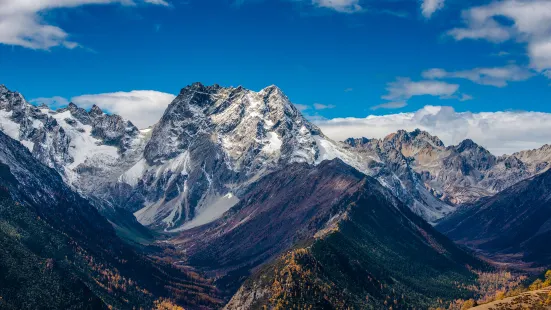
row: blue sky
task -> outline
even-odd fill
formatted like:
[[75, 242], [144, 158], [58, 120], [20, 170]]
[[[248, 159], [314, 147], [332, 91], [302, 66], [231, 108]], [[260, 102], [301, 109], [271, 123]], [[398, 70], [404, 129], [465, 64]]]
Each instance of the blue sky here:
[[83, 95], [149, 90], [175, 94], [184, 86], [196, 81], [227, 86], [242, 85], [255, 91], [275, 83], [308, 115], [325, 118], [358, 117], [417, 111], [426, 105], [451, 106], [457, 111], [514, 111], [521, 110], [551, 112], [549, 79], [551, 64], [551, 2], [544, 0], [467, 1], [463, 0], [244, 0], [238, 2], [227, 0], [47, 0], [39, 4], [17, 0], [7, 0], [0, 4], [0, 83], [24, 94], [28, 100], [58, 96], [69, 99]]

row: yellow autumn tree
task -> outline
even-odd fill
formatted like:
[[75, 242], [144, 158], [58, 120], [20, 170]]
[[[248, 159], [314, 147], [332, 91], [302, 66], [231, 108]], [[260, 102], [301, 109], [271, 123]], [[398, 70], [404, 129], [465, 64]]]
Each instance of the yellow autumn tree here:
[[184, 308], [179, 306], [175, 304], [170, 300], [165, 298], [158, 298], [154, 303], [154, 309], [157, 310], [185, 310]]
[[476, 303], [474, 299], [470, 299], [466, 301], [465, 302], [462, 306], [461, 309], [464, 310], [472, 308], [476, 305]]
[[533, 291], [533, 290], [537, 290], [542, 288], [544, 285], [543, 286], [543, 281], [540, 279], [538, 279], [532, 283], [529, 287], [529, 289]]
[[545, 275], [545, 283], [544, 281], [545, 286], [551, 286], [551, 270], [548, 270]]

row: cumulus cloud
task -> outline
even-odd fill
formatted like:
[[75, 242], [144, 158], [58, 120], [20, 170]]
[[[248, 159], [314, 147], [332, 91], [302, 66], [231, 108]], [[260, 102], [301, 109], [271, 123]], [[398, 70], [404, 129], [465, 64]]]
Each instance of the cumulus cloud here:
[[444, 6], [445, 0], [423, 0], [421, 6], [422, 13], [424, 17], [428, 19], [429, 18], [437, 11], [443, 8]]
[[[0, 0], [0, 44], [14, 45], [34, 49], [49, 49], [56, 46], [62, 46], [71, 49], [79, 46], [78, 42], [71, 41], [67, 32], [60, 28], [54, 25], [49, 24], [40, 16], [43, 12], [54, 9], [78, 7], [83, 5], [118, 4], [129, 6], [137, 5], [133, 0], [42, 0], [38, 1], [22, 0]], [[138, 0], [141, 2], [156, 5], [169, 6], [165, 0]]]
[[130, 120], [139, 128], [145, 128], [154, 124], [161, 118], [168, 105], [174, 100], [175, 96], [171, 94], [147, 90], [135, 90], [128, 92], [119, 92], [89, 95], [84, 95], [75, 97], [70, 100], [79, 106], [87, 109], [92, 107], [94, 104], [108, 112], [120, 115], [124, 118]]
[[425, 71], [422, 75], [427, 79], [449, 79], [453, 78], [462, 79], [466, 79], [478, 84], [485, 85], [489, 85], [499, 87], [504, 87], [508, 85], [508, 82], [523, 81], [529, 79], [534, 75], [532, 71], [526, 68], [515, 65], [510, 65], [503, 67], [477, 68], [469, 70], [449, 72], [443, 69], [436, 68]]
[[447, 145], [457, 144], [468, 137], [497, 155], [508, 154], [527, 149], [539, 148], [544, 144], [551, 143], [551, 113], [527, 112], [486, 112], [482, 113], [456, 112], [452, 107], [440, 106], [425, 106], [424, 108], [412, 113], [404, 113], [379, 116], [369, 116], [365, 118], [340, 118], [314, 121], [325, 134], [333, 139], [341, 141], [350, 137], [382, 138], [389, 134], [401, 129], [411, 131], [419, 128], [439, 137]]
[[528, 49], [528, 54], [531, 60], [532, 66], [537, 70], [541, 72], [549, 78], [551, 79], [551, 37], [539, 40], [535, 40], [529, 44]]
[[465, 27], [452, 29], [447, 33], [457, 40], [472, 39], [482, 39], [497, 43], [513, 40], [527, 45], [527, 52], [532, 68], [550, 77], [551, 61], [551, 1], [547, 0], [504, 0], [502, 1], [495, 1], [489, 4], [468, 9], [463, 12], [462, 16]]

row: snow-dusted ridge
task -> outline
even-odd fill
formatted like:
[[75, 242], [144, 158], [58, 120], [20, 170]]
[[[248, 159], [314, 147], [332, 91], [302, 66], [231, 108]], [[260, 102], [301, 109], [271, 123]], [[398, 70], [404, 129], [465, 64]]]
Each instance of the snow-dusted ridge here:
[[[72, 104], [54, 112], [45, 106], [37, 107], [31, 105], [19, 94], [0, 86], [0, 129], [23, 143], [43, 163], [58, 170], [69, 184], [86, 195], [105, 200], [116, 206], [132, 211], [142, 224], [171, 231], [187, 229], [213, 221], [236, 204], [250, 185], [264, 176], [291, 163], [300, 162], [316, 165], [323, 161], [338, 158], [360, 171], [377, 179], [415, 212], [432, 223], [455, 209], [435, 196], [442, 198], [441, 189], [447, 184], [426, 181], [419, 168], [423, 165], [430, 166], [431, 162], [420, 161], [413, 163], [410, 158], [417, 156], [417, 149], [410, 147], [396, 148], [398, 139], [381, 141], [369, 140], [348, 140], [344, 143], [332, 141], [302, 115], [280, 89], [273, 85], [257, 92], [238, 87], [207, 86], [196, 83], [183, 89], [169, 106], [157, 124], [150, 128], [139, 130], [130, 122], [116, 115], [108, 115], [95, 105], [89, 112]], [[445, 147], [436, 139], [420, 134], [428, 146], [439, 150]], [[538, 152], [519, 155], [541, 162], [538, 158], [549, 158]]]
[[261, 177], [294, 162], [318, 164], [325, 160], [339, 158], [362, 172], [377, 177], [397, 195], [405, 196], [418, 211], [432, 220], [443, 216], [433, 210], [425, 211], [426, 201], [416, 201], [396, 176], [386, 170], [378, 157], [358, 152], [346, 145], [327, 138], [317, 127], [306, 120], [280, 89], [273, 85], [257, 92], [238, 87], [205, 86], [198, 82], [183, 89], [167, 109], [159, 122], [151, 128], [139, 130], [129, 122], [115, 115], [108, 115], [95, 106], [88, 112], [71, 103], [67, 108], [53, 111], [43, 106], [38, 108], [28, 104], [20, 94], [1, 88], [0, 95], [0, 120], [6, 132], [26, 145], [39, 160], [59, 171], [68, 183], [87, 195], [105, 199], [117, 206], [133, 211], [142, 224], [172, 230], [190, 228], [216, 219], [238, 202], [239, 193]]

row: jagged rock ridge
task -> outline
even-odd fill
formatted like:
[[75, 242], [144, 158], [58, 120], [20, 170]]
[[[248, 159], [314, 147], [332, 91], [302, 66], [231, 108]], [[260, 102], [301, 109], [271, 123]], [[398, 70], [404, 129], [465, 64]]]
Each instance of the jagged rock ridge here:
[[420, 180], [422, 185], [428, 189], [434, 196], [451, 205], [456, 205], [474, 202], [481, 198], [491, 196], [523, 180], [546, 171], [551, 165], [551, 150], [549, 146], [544, 146], [539, 149], [496, 157], [487, 150], [470, 139], [465, 140], [455, 146], [445, 146], [442, 141], [426, 132], [419, 130], [408, 132], [401, 130], [382, 139], [348, 139], [346, 143], [364, 152], [377, 156], [403, 180], [408, 183], [408, 177], [402, 171], [407, 171], [416, 175], [414, 179]]
[[207, 86], [196, 83], [181, 90], [180, 94], [168, 107], [160, 121], [151, 128], [140, 130], [119, 116], [106, 114], [94, 105], [89, 112], [73, 104], [56, 111], [29, 105], [19, 93], [0, 87], [0, 122], [8, 135], [21, 141], [43, 163], [58, 170], [67, 182], [84, 194], [135, 214], [141, 224], [170, 230], [187, 229], [213, 221], [237, 203], [253, 182], [292, 163], [299, 162], [317, 165], [323, 161], [338, 158], [362, 172], [375, 178], [416, 213], [432, 223], [455, 210], [453, 205], [471, 201], [497, 192], [523, 179], [547, 169], [547, 158], [551, 158], [545, 150], [520, 153], [504, 158], [496, 158], [470, 140], [448, 148], [437, 138], [420, 131], [409, 133], [401, 131], [384, 139], [350, 139], [343, 143], [335, 142], [323, 135], [320, 129], [305, 119], [278, 87], [271, 86], [257, 92], [238, 87]]

